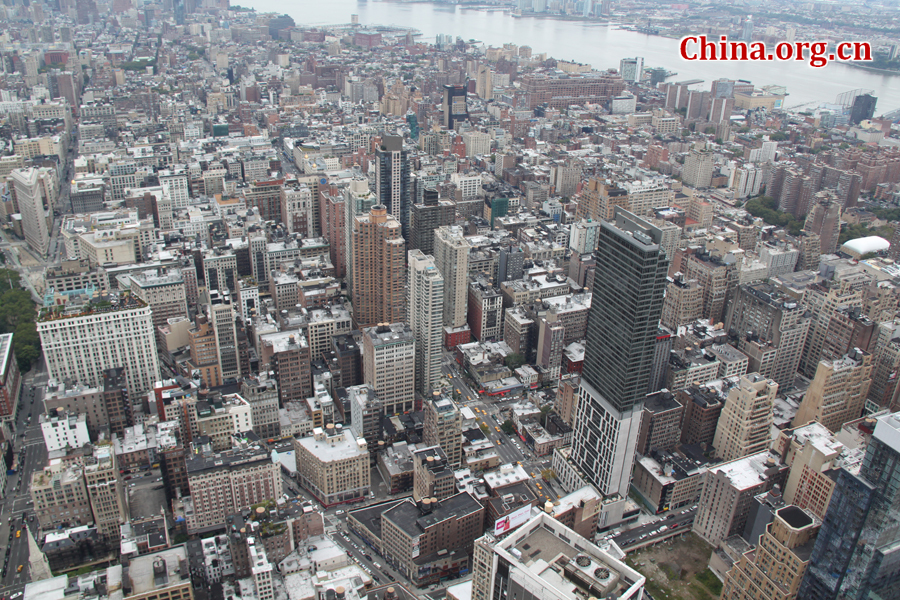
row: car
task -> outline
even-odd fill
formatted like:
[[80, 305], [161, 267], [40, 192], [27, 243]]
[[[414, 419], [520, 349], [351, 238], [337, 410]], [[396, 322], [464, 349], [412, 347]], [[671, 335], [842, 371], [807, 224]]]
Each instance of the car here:
[[459, 388], [455, 388], [457, 389], [455, 390], [457, 394], [461, 394], [461, 392]]
[[377, 576], [373, 575], [372, 577], [375, 582], [380, 582], [380, 580]]
[[125, 481], [128, 481], [132, 479], [133, 478], [129, 475], [124, 478]]
[[23, 592], [19, 591], [21, 592], [17, 592], [9, 596], [9, 600], [15, 600], [15, 599], [20, 597], [23, 596]]
[[340, 515], [344, 513], [344, 511], [342, 510], [338, 510], [334, 513], [337, 515]]
[[373, 565], [375, 568], [380, 569], [382, 568], [380, 564], [376, 562], [374, 562]]
[[15, 537], [18, 538], [22, 537], [21, 536], [21, 530], [17, 530], [16, 533]]
[[17, 573], [21, 573], [24, 567], [24, 565], [22, 564], [20, 564], [17, 569]]
[[497, 445], [502, 445], [502, 439], [498, 439], [497, 441]]
[[372, 558], [369, 554], [365, 554], [363, 555], [365, 559], [370, 561], [374, 560]]

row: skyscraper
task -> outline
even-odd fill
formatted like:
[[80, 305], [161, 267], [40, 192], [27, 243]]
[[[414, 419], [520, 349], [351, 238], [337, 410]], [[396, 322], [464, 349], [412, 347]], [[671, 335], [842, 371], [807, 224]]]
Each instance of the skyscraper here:
[[43, 257], [48, 253], [50, 240], [50, 225], [48, 221], [46, 208], [52, 208], [53, 199], [49, 198], [45, 200], [44, 186], [41, 180], [48, 179], [41, 169], [33, 168], [16, 169], [9, 173], [18, 208], [22, 218], [22, 226], [24, 237], [29, 247]]
[[409, 327], [405, 323], [383, 324], [363, 330], [363, 370], [364, 382], [373, 387], [383, 405], [385, 415], [389, 416], [410, 411], [414, 409], [415, 361], [415, 340]]
[[797, 597], [811, 600], [896, 598], [900, 587], [900, 571], [896, 557], [900, 541], [896, 508], [900, 499], [900, 412], [879, 416], [858, 474], [845, 468], [840, 474], [810, 558], [810, 563]]
[[602, 223], [596, 253], [597, 261], [591, 308], [588, 318], [585, 358], [572, 455], [574, 462], [602, 494], [627, 496], [644, 398], [647, 392], [663, 300], [668, 262], [660, 244], [662, 231], [628, 211], [616, 208], [614, 221]]
[[434, 258], [426, 255], [420, 250], [412, 250], [408, 253], [409, 267], [409, 293], [408, 312], [409, 324], [416, 342], [415, 365], [416, 390], [424, 396], [437, 384], [441, 374], [441, 354], [444, 294], [444, 279], [435, 265]]
[[[620, 60], [620, 74], [625, 81], [631, 83], [637, 83], [641, 81], [643, 70], [643, 57], [636, 57], [634, 58], [624, 58]], [[588, 16], [586, 13], [584, 16]]]
[[399, 221], [388, 214], [385, 205], [376, 205], [367, 213], [354, 218], [351, 262], [353, 275], [351, 287], [355, 321], [360, 328], [381, 323], [395, 323], [405, 321], [406, 311], [404, 242]]
[[444, 279], [443, 321], [445, 326], [454, 328], [463, 326], [466, 322], [467, 310], [467, 284], [469, 244], [465, 238], [461, 226], [439, 227], [435, 233], [434, 243], [435, 251], [435, 263]]
[[385, 135], [382, 143], [376, 150], [376, 167], [375, 194], [379, 203], [387, 207], [388, 213], [395, 217], [402, 225], [402, 234], [404, 239], [409, 239], [409, 221], [411, 198], [409, 161], [407, 153], [403, 148], [403, 138], [399, 136], [389, 136]]
[[468, 113], [466, 101], [467, 88], [465, 84], [457, 84], [455, 85], [444, 85], [444, 93], [442, 106], [444, 127], [449, 130], [454, 130], [457, 123], [468, 119]]
[[874, 114], [877, 98], [869, 94], [864, 94], [855, 97], [851, 108], [850, 121], [853, 124], [858, 124], [864, 120], [871, 119]]

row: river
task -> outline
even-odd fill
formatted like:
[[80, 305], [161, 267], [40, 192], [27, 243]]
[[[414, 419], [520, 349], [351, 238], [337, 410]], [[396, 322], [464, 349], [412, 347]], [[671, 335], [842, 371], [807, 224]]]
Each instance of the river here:
[[810, 68], [805, 62], [691, 62], [680, 59], [677, 40], [633, 32], [595, 23], [532, 17], [515, 18], [501, 11], [477, 9], [444, 4], [349, 0], [296, 0], [292, 2], [273, 0], [246, 0], [244, 4], [261, 12], [288, 13], [301, 26], [349, 23], [352, 14], [358, 14], [360, 25], [374, 24], [412, 27], [422, 31], [424, 41], [432, 41], [438, 33], [482, 41], [485, 45], [500, 46], [505, 43], [531, 46], [535, 54], [545, 52], [554, 58], [592, 64], [595, 69], [618, 68], [620, 58], [642, 56], [646, 66], [662, 67], [678, 73], [671, 81], [698, 79], [709, 81], [719, 78], [733, 78], [749, 80], [757, 86], [773, 84], [786, 86], [789, 95], [785, 102], [787, 109], [812, 102], [834, 102], [838, 94], [859, 88], [873, 90], [878, 100], [876, 116], [900, 108], [900, 76], [874, 72], [833, 62], [821, 69]]

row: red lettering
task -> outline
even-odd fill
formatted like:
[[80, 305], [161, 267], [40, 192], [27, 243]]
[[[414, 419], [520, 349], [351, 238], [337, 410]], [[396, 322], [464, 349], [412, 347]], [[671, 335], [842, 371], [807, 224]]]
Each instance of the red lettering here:
[[691, 55], [688, 54], [687, 47], [688, 42], [692, 40], [695, 45], [698, 41], [696, 36], [689, 36], [682, 39], [680, 45], [680, 54], [683, 59], [688, 60], [696, 60], [697, 58], [696, 51]]

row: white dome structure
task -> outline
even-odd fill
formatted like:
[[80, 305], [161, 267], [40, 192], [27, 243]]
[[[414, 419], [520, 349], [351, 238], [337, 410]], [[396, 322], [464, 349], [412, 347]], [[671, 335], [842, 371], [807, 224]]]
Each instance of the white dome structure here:
[[873, 252], [880, 252], [886, 250], [890, 247], [890, 242], [879, 236], [870, 236], [859, 238], [848, 241], [841, 246], [841, 251], [856, 259], [858, 259], [866, 254]]

